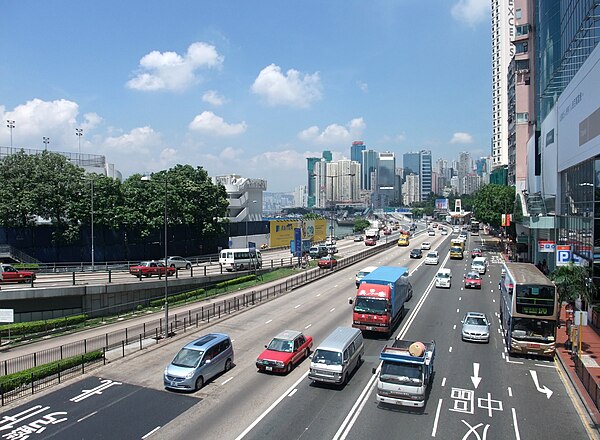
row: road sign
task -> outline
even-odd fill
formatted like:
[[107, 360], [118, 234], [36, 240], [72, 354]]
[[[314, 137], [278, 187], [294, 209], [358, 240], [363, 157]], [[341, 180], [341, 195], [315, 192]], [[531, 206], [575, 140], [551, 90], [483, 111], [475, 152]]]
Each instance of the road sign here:
[[248, 242], [248, 246], [250, 251], [255, 251], [256, 249], [256, 243], [254, 242]]
[[547, 252], [545, 253], [554, 252], [555, 250], [555, 242], [552, 240], [538, 240], [539, 252]]
[[294, 231], [294, 257], [301, 257], [302, 255], [302, 230], [299, 228], [295, 228]]
[[0, 309], [0, 323], [13, 323], [14, 321], [14, 309]]
[[572, 258], [571, 255], [571, 246], [567, 245], [556, 245], [556, 266], [562, 266], [566, 265], [570, 263]]

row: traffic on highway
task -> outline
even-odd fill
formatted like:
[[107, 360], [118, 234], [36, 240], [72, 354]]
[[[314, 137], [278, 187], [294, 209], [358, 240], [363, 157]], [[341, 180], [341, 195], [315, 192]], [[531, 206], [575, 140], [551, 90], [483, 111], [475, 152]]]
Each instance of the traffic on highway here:
[[[494, 241], [487, 235], [465, 236], [463, 258], [450, 259], [450, 243], [458, 236], [448, 226], [440, 225], [433, 234], [420, 232], [411, 236], [409, 246], [393, 246], [352, 266], [333, 270], [330, 274], [265, 303], [144, 350], [95, 369], [77, 379], [3, 408], [0, 430], [6, 438], [37, 434], [37, 438], [139, 438], [306, 439], [426, 438], [459, 439], [594, 438], [587, 419], [562, 372], [550, 356], [511, 356], [506, 346], [499, 283], [508, 277]], [[411, 258], [410, 251], [426, 242], [430, 244], [426, 254], [436, 251], [439, 259]], [[338, 241], [339, 253], [366, 245], [351, 239]], [[452, 273], [448, 285], [436, 287], [436, 277], [443, 268]], [[480, 272], [469, 251], [478, 248], [487, 262]], [[315, 380], [317, 370], [330, 371], [339, 381]], [[192, 385], [183, 392], [177, 384], [180, 379]], [[380, 308], [383, 295], [391, 306]], [[197, 378], [210, 369], [206, 380]], [[397, 234], [386, 239], [398, 240]]]

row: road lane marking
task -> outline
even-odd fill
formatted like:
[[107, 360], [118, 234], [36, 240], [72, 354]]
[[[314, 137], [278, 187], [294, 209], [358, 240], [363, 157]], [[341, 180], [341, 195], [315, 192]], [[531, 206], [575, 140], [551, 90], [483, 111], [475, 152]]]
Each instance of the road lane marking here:
[[459, 313], [459, 310], [461, 309], [457, 308], [456, 312]]
[[516, 440], [520, 440], [520, 432], [519, 434], [518, 424], [516, 416], [516, 412], [514, 408], [511, 408], [512, 412], [513, 421], [513, 425], [514, 427]]
[[288, 397], [292, 397], [298, 390], [296, 387], [293, 391], [288, 394]]
[[558, 368], [554, 365], [548, 364], [540, 364], [536, 363], [535, 365], [541, 367], [551, 368], [555, 369]]
[[441, 386], [444, 387], [446, 382], [446, 378], [445, 376], [442, 380]]
[[311, 327], [313, 325], [311, 324], [307, 324], [309, 325], [305, 326], [305, 329], [307, 329]]
[[266, 320], [265, 324], [268, 324], [272, 322], [274, 320], [271, 319], [267, 321]]
[[449, 351], [451, 354], [452, 350], [452, 346], [449, 347]]
[[225, 380], [225, 381], [220, 384], [223, 385], [224, 385], [233, 379], [233, 377], [231, 377]]
[[331, 312], [335, 311], [335, 308], [333, 308], [329, 311]]
[[162, 427], [160, 426], [158, 426], [140, 438], [143, 440], [147, 438], [157, 431]]
[[241, 440], [259, 423], [287, 396], [309, 375], [307, 370], [297, 381], [276, 400], [257, 418], [239, 435], [234, 440]]
[[453, 329], [454, 331], [456, 328], [456, 324], [454, 324]]
[[[463, 300], [462, 299], [462, 297], [459, 297], [459, 301]], [[462, 288], [461, 289], [462, 291]]]
[[509, 397], [512, 397], [512, 391], [511, 387], [508, 387], [508, 393]]
[[80, 422], [86, 419], [95, 415], [99, 411], [95, 411], [77, 420], [77, 422]]
[[440, 397], [438, 404], [435, 417], [434, 422], [432, 433], [432, 437], [435, 437], [436, 435], [439, 418], [441, 409], [442, 401], [442, 400]]
[[296, 309], [300, 307], [302, 305], [299, 304], [294, 307]]
[[315, 296], [318, 297], [322, 294], [320, 293]]

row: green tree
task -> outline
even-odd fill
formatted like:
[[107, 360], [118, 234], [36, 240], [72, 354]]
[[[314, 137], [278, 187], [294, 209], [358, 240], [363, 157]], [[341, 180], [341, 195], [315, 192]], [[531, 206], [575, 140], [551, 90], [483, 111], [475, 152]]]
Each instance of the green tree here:
[[14, 154], [5, 157], [0, 163], [0, 225], [7, 227], [23, 227], [35, 224], [36, 216], [35, 194], [37, 182], [34, 182], [31, 177], [31, 172], [35, 166], [35, 156], [25, 154], [22, 150]]
[[481, 222], [488, 223], [492, 226], [497, 227], [501, 226], [502, 213], [512, 213], [514, 209], [515, 193], [514, 187], [494, 184], [488, 184], [483, 186], [474, 194], [473, 201], [473, 210], [476, 218]]
[[587, 302], [591, 302], [593, 292], [595, 292], [595, 285], [591, 282], [588, 268], [571, 263], [564, 266], [560, 266], [552, 273], [550, 277], [556, 285], [558, 291], [560, 303], [565, 302], [573, 302], [580, 297]]
[[366, 229], [370, 227], [370, 223], [368, 220], [364, 219], [356, 219], [353, 227], [353, 231], [356, 232], [362, 232]]

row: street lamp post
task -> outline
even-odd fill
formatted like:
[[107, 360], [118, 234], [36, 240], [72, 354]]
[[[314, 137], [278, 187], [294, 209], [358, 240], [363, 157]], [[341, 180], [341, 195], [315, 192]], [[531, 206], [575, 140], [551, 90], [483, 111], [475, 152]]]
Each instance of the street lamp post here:
[[10, 130], [10, 151], [12, 154], [13, 142], [13, 130], [15, 127], [15, 121], [13, 120], [7, 120], [7, 128], [11, 129]]
[[92, 179], [90, 180], [91, 184], [91, 257], [92, 273], [95, 269], [95, 263], [94, 240], [94, 180]]
[[[78, 138], [78, 148], [79, 156], [81, 155], [81, 138], [83, 135], [83, 129], [81, 128], [75, 128], [75, 133]], [[81, 157], [79, 157], [79, 161], [80, 159], [81, 161]]]
[[43, 142], [45, 146], [44, 148], [47, 152], [48, 144], [50, 143], [50, 139], [51, 138], [43, 136], [45, 137], [43, 137]]
[[[167, 219], [167, 208], [168, 200], [167, 196], [168, 182], [168, 175], [165, 171], [164, 190], [164, 257], [165, 273], [164, 296], [165, 322], [165, 329], [164, 334], [167, 339], [169, 334], [168, 319], [169, 315], [168, 314], [168, 241], [167, 236], [168, 232]], [[143, 176], [141, 180], [147, 181], [151, 180], [151, 177]]]

